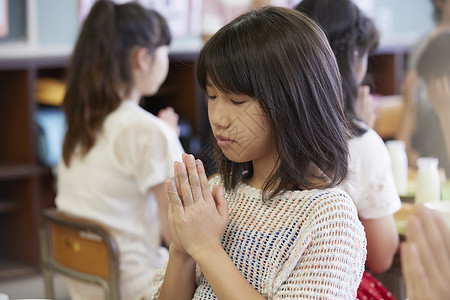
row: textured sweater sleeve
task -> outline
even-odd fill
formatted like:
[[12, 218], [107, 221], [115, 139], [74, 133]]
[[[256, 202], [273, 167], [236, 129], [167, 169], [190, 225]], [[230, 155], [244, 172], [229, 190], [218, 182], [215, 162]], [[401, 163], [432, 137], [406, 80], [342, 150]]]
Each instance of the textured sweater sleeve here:
[[159, 297], [165, 274], [167, 267], [167, 262], [165, 262], [163, 267], [155, 272], [155, 273], [152, 279], [151, 288], [151, 295], [150, 299], [155, 300], [159, 299]]
[[275, 279], [273, 299], [355, 299], [357, 289], [363, 272], [366, 255], [366, 242], [363, 228], [357, 217], [356, 210], [350, 198], [344, 193], [334, 192], [334, 195], [330, 195], [323, 201], [316, 203], [310, 209], [310, 218], [304, 225], [307, 230], [302, 229], [302, 237], [292, 254]]

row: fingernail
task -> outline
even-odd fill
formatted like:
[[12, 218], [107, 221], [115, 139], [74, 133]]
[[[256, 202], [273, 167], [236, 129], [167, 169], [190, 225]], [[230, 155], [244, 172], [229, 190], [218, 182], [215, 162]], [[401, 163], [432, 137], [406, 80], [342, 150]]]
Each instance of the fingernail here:
[[198, 159], [197, 158], [196, 163], [197, 167], [202, 168], [203, 166], [202, 161]]
[[189, 162], [193, 162], [192, 163], [196, 160], [195, 159], [194, 157], [191, 153], [188, 157]]

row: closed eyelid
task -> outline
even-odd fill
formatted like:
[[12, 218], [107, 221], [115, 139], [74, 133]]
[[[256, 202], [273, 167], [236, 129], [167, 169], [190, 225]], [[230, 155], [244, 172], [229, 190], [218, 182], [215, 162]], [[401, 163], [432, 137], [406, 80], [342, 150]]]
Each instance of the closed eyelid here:
[[231, 98], [230, 100], [233, 104], [237, 105], [245, 103], [247, 101], [235, 100]]

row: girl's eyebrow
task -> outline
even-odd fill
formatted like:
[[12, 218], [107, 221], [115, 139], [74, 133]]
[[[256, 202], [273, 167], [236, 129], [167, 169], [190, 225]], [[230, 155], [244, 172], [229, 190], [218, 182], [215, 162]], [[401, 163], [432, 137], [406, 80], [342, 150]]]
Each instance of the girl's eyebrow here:
[[213, 86], [208, 79], [206, 82], [206, 86], [209, 87], [213, 87]]

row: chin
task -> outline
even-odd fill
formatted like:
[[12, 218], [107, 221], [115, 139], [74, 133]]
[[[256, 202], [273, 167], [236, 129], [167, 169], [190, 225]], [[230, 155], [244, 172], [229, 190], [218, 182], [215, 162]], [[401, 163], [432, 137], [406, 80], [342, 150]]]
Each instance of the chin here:
[[231, 149], [229, 149], [225, 151], [222, 148], [222, 152], [227, 159], [233, 162], [238, 163], [245, 163], [249, 161], [248, 159], [247, 159], [242, 155], [238, 153]]
[[145, 92], [144, 95], [144, 96], [149, 97], [154, 96], [159, 90], [159, 86], [151, 90]]

